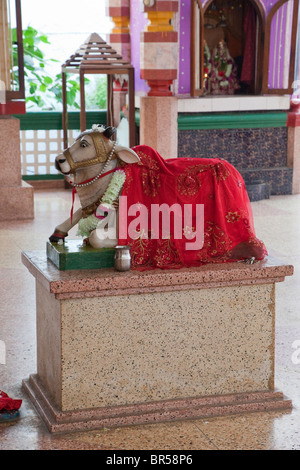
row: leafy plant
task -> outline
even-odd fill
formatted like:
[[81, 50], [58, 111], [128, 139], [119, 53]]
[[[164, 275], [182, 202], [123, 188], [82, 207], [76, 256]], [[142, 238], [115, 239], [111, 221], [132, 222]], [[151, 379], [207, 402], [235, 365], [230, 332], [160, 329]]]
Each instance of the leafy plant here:
[[93, 86], [90, 91], [86, 95], [86, 104], [88, 109], [107, 109], [107, 76], [99, 76], [94, 79]]
[[[80, 109], [80, 106], [76, 100], [80, 91], [80, 85], [79, 80], [76, 76], [76, 80], [67, 80], [66, 87], [67, 105], [76, 109]], [[58, 103], [63, 103], [62, 92], [62, 74], [60, 73], [56, 75], [53, 85], [49, 90], [49, 91], [54, 94], [55, 98]], [[88, 84], [89, 80], [85, 78], [85, 82]]]
[[[60, 73], [53, 77], [46, 69], [53, 62], [59, 62], [54, 59], [46, 59], [44, 53], [41, 48], [41, 44], [50, 44], [48, 37], [44, 34], [39, 32], [29, 25], [23, 32], [24, 65], [25, 87], [25, 100], [29, 108], [36, 107], [44, 109], [56, 109], [58, 105], [62, 105], [62, 78]], [[79, 79], [76, 76], [76, 80], [67, 80], [67, 104], [72, 108], [81, 109], [77, 101], [80, 89]], [[14, 49], [14, 69], [17, 70], [17, 49]], [[16, 29], [12, 29], [12, 34], [13, 42], [17, 41], [17, 34]], [[15, 71], [15, 79], [19, 79]]]
[[[25, 84], [26, 92], [26, 103], [31, 102], [42, 108], [45, 104], [44, 95], [48, 87], [53, 83], [53, 79], [46, 73], [46, 66], [48, 61], [45, 60], [43, 51], [39, 48], [40, 43], [49, 44], [47, 36], [43, 34], [39, 34], [38, 31], [30, 26], [25, 30], [23, 32], [24, 65]], [[12, 34], [13, 42], [17, 41], [17, 36], [16, 29], [12, 29]], [[14, 66], [17, 62], [17, 51], [14, 49]]]
[[[28, 109], [37, 108], [50, 110], [54, 110], [62, 107], [62, 74], [59, 73], [54, 76], [48, 70], [51, 64], [58, 61], [54, 59], [47, 59], [40, 45], [50, 45], [48, 38], [45, 34], [39, 32], [29, 25], [23, 32], [24, 65], [25, 87], [25, 100]], [[90, 85], [89, 89], [86, 93], [86, 106], [88, 110], [99, 109], [106, 109], [107, 105], [107, 76], [101, 76], [99, 77], [94, 77], [92, 81], [85, 77], [85, 83]], [[80, 110], [79, 98], [80, 90], [79, 76], [72, 79], [68, 76], [66, 87], [66, 93], [68, 109]], [[14, 78], [17, 83], [18, 80], [18, 66], [17, 47], [13, 49], [14, 64]], [[12, 29], [13, 42], [17, 42], [17, 34], [16, 29]]]

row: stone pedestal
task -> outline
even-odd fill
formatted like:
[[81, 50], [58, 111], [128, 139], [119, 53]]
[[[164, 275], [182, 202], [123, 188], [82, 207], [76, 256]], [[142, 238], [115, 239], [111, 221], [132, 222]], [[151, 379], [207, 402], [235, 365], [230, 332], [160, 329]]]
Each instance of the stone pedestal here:
[[34, 216], [34, 192], [32, 187], [26, 183], [22, 181], [21, 171], [20, 150], [20, 129], [19, 120], [15, 118], [6, 116], [0, 116], [0, 145], [1, 149], [0, 156], [0, 163], [1, 167], [0, 176], [0, 220], [15, 220], [32, 219]]
[[22, 254], [23, 262], [36, 280], [37, 336], [37, 372], [24, 382], [24, 387], [51, 432], [57, 432], [215, 416], [245, 412], [292, 408], [292, 403], [274, 388], [274, 356], [275, 284], [293, 273], [293, 267], [283, 265], [271, 259], [251, 265], [240, 263], [221, 265], [210, 265], [198, 268], [180, 270], [118, 273], [113, 269], [61, 272], [48, 259], [43, 251]]
[[163, 158], [177, 158], [178, 148], [178, 126], [177, 122], [178, 116], [178, 105], [176, 97], [160, 97], [149, 96], [145, 97], [141, 97], [140, 104], [140, 145], [147, 145], [157, 150]]

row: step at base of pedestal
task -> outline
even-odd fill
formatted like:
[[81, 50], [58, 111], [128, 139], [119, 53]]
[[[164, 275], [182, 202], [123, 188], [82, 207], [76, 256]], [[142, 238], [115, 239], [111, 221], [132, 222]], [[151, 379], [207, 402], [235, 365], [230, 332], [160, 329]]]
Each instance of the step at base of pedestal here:
[[181, 399], [175, 399], [149, 403], [128, 405], [62, 412], [57, 409], [48, 396], [36, 375], [32, 375], [28, 380], [23, 382], [23, 387], [46, 425], [50, 433], [73, 432], [134, 425], [139, 425], [195, 419], [206, 419], [216, 417], [256, 412], [277, 411], [292, 411], [292, 402], [284, 397], [280, 391], [272, 391], [250, 392]]

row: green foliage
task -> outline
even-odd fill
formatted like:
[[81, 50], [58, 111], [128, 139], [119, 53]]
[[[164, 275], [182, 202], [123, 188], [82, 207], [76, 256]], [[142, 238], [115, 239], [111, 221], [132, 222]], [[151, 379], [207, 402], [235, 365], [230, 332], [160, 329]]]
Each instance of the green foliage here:
[[[23, 31], [24, 66], [26, 97], [26, 102], [27, 104], [31, 102], [39, 107], [43, 107], [45, 104], [45, 99], [44, 95], [49, 87], [53, 83], [53, 79], [46, 73], [46, 66], [48, 61], [45, 61], [44, 54], [40, 48], [40, 43], [49, 44], [47, 36], [43, 34], [39, 34], [38, 31], [30, 26]], [[13, 41], [16, 41], [16, 29], [12, 29], [12, 33]], [[14, 65], [16, 65], [17, 59], [17, 50], [14, 50]]]
[[[29, 109], [36, 107], [44, 109], [56, 109], [58, 105], [62, 105], [62, 83], [61, 72], [54, 77], [46, 70], [52, 62], [59, 62], [54, 59], [46, 59], [44, 53], [41, 48], [41, 44], [50, 44], [48, 37], [29, 26], [23, 32], [24, 65], [26, 104]], [[76, 76], [76, 80], [68, 80], [67, 85], [67, 104], [74, 109], [80, 109], [78, 102], [79, 91], [80, 91], [79, 79]], [[14, 49], [14, 69], [17, 65], [17, 49]], [[16, 29], [12, 29], [13, 42], [16, 42], [17, 36]]]
[[[80, 85], [79, 80], [76, 76], [76, 80], [67, 80], [66, 88], [67, 98], [67, 105], [76, 109], [80, 109], [80, 106], [76, 100], [80, 92]], [[62, 74], [60, 73], [56, 75], [53, 85], [49, 90], [54, 95], [57, 102], [61, 104], [63, 100], [62, 97]]]
[[[54, 110], [62, 106], [62, 74], [59, 73], [55, 75], [48, 71], [51, 64], [58, 61], [54, 59], [47, 59], [42, 49], [42, 45], [49, 45], [50, 43], [47, 36], [29, 25], [23, 32], [24, 65], [25, 85], [25, 100], [28, 109], [40, 108], [46, 110]], [[90, 84], [86, 92], [86, 106], [87, 110], [106, 109], [107, 103], [107, 76], [93, 77], [92, 81], [85, 77], [85, 83]], [[66, 88], [68, 110], [80, 110], [79, 100], [80, 92], [80, 85], [78, 76], [72, 79], [68, 76]], [[18, 66], [17, 47], [15, 47], [13, 52], [14, 56], [14, 76], [17, 83], [18, 80], [17, 72]], [[13, 41], [16, 45], [17, 39], [16, 29], [12, 29]]]
[[102, 77], [97, 80], [96, 84], [96, 88], [95, 97], [96, 105], [101, 109], [106, 109], [107, 105], [107, 79], [106, 77]]
[[102, 76], [95, 77], [93, 82], [93, 86], [90, 91], [86, 95], [86, 102], [87, 108], [91, 110], [98, 109], [107, 109], [107, 76]]

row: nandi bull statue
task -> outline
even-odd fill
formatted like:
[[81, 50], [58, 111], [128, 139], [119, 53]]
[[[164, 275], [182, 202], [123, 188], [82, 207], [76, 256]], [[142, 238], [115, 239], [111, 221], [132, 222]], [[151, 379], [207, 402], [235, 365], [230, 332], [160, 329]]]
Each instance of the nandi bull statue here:
[[[95, 248], [112, 247], [118, 244], [131, 246], [132, 267], [137, 269], [170, 268], [243, 260], [252, 262], [263, 259], [267, 254], [265, 246], [255, 235], [251, 206], [242, 176], [232, 165], [225, 160], [217, 158], [177, 158], [165, 160], [152, 148], [144, 145], [128, 148], [120, 146], [111, 139], [115, 132], [114, 128], [94, 124], [92, 129], [82, 132], [73, 145], [56, 158], [55, 166], [73, 185], [73, 200], [76, 191], [82, 207], [73, 214], [73, 206], [70, 218], [56, 227], [50, 238], [51, 243], [62, 243], [71, 228], [78, 224], [78, 234], [85, 238], [84, 243], [88, 243]], [[102, 237], [103, 229], [108, 226], [115, 228], [115, 237]]]
[[70, 229], [79, 223], [79, 234], [88, 235], [88, 241], [93, 247], [98, 248], [116, 245], [114, 240], [97, 238], [96, 228], [107, 223], [107, 216], [113, 214], [116, 223], [115, 205], [117, 207], [117, 199], [125, 181], [125, 174], [121, 169], [121, 164], [130, 164], [140, 162], [139, 156], [132, 150], [118, 145], [110, 139], [116, 131], [114, 128], [94, 125], [92, 129], [81, 133], [73, 145], [56, 158], [55, 165], [57, 170], [67, 177], [69, 182], [73, 185], [73, 195], [76, 191], [80, 200], [81, 206], [70, 218], [56, 228], [50, 239], [51, 242], [57, 242], [65, 239]]

